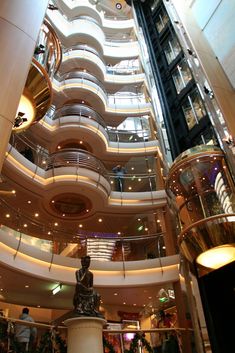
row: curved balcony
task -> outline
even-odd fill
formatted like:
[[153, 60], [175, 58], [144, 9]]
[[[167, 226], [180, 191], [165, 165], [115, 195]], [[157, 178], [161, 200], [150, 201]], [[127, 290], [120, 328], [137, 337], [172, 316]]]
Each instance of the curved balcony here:
[[[64, 46], [69, 47], [76, 44], [78, 41], [87, 43], [101, 52], [106, 56], [120, 57], [124, 58], [135, 57], [139, 55], [138, 49], [138, 45], [133, 35], [129, 33], [124, 32], [122, 36], [119, 35], [120, 30], [117, 26], [117, 34], [115, 35], [108, 36], [106, 41], [106, 36], [103, 30], [97, 22], [98, 21], [94, 17], [80, 18], [72, 21], [68, 21], [59, 11], [54, 11], [52, 12], [48, 12], [48, 16], [50, 20], [60, 33], [62, 40]], [[130, 42], [131, 44], [132, 50], [125, 50], [130, 47]], [[122, 23], [122, 28], [125, 21], [121, 21]], [[123, 37], [124, 33], [125, 33], [126, 38]], [[117, 20], [116, 26], [118, 22]]]
[[109, 177], [105, 168], [102, 162], [95, 157], [90, 153], [86, 151], [81, 150], [77, 149], [68, 148], [52, 153], [48, 156], [46, 170], [55, 169], [55, 168], [76, 166], [80, 168], [85, 168], [95, 172], [102, 176], [109, 181]]
[[[105, 12], [97, 10], [96, 5], [84, 0], [77, 3], [71, 3], [66, 0], [57, 2], [58, 12], [67, 19], [71, 21], [78, 18], [82, 12], [86, 16], [90, 17], [100, 24], [107, 28], [111, 28], [124, 29], [133, 28], [134, 24], [132, 19], [127, 16], [123, 14], [110, 15], [106, 15]], [[48, 15], [51, 15], [50, 11], [48, 11]], [[112, 23], [115, 22], [115, 26], [114, 23]]]
[[77, 99], [78, 91], [80, 100], [83, 100], [89, 103], [90, 102], [92, 106], [96, 106], [96, 110], [100, 112], [106, 112], [111, 115], [112, 114], [118, 115], [120, 116], [124, 114], [135, 115], [148, 114], [151, 110], [151, 105], [146, 97], [144, 92], [140, 91], [135, 93], [131, 92], [118, 92], [115, 94], [107, 94], [107, 93], [102, 83], [97, 78], [90, 74], [80, 71], [73, 71], [68, 74], [61, 77], [60, 81], [53, 79], [54, 99], [54, 104], [62, 106], [68, 99]]
[[106, 124], [102, 117], [94, 110], [91, 108], [83, 104], [67, 104], [62, 107], [58, 109], [57, 109], [52, 113], [51, 118], [53, 120], [59, 119], [59, 118], [71, 115], [82, 116], [93, 120], [97, 122], [97, 123], [105, 128]]
[[92, 82], [93, 83], [101, 88], [103, 92], [107, 95], [106, 89], [105, 88], [102, 82], [97, 79], [94, 75], [92, 75], [89, 73], [81, 71], [72, 71], [59, 76], [61, 75], [57, 75], [55, 78], [59, 81], [57, 82], [61, 82], [72, 79], [78, 79], [82, 84], [86, 81]]
[[[95, 232], [81, 231], [73, 233], [62, 226], [59, 230], [55, 227], [50, 227], [49, 231], [44, 223], [35, 220], [21, 214], [19, 219], [19, 213], [9, 205], [3, 201], [0, 206], [2, 214], [10, 214], [14, 221], [8, 221], [3, 219], [4, 224], [1, 224], [0, 231], [4, 232], [13, 237], [19, 241], [19, 246], [18, 250], [20, 251], [20, 245], [25, 244], [33, 246], [52, 255], [58, 255], [69, 258], [80, 258], [88, 254], [93, 260], [106, 261], [111, 261], [115, 262], [120, 261], [126, 262], [131, 261], [142, 261], [148, 259], [153, 259], [166, 257], [166, 253], [163, 233], [140, 236], [119, 236], [118, 234]], [[8, 222], [11, 227], [15, 227], [15, 229], [9, 227]]]
[[44, 68], [51, 78], [57, 71], [61, 63], [62, 59], [62, 52], [60, 43], [56, 34], [53, 28], [47, 20], [45, 20], [42, 26], [38, 37], [38, 41], [35, 48], [34, 55], [35, 60]]
[[[93, 121], [102, 126], [105, 131], [104, 133], [108, 135], [108, 141], [117, 142], [120, 148], [122, 147], [118, 143], [131, 143], [146, 142], [156, 140], [154, 133], [152, 132], [150, 128], [145, 128], [129, 130], [119, 129], [108, 126], [107, 125], [102, 117], [95, 111], [91, 108], [85, 105], [81, 104], [67, 104], [60, 108], [50, 112], [47, 117], [53, 121], [59, 120], [59, 126], [66, 125], [66, 121], [69, 125], [69, 117], [72, 116], [83, 117]], [[134, 122], [138, 121], [140, 126], [143, 125], [142, 118], [145, 122], [147, 117], [136, 117]], [[83, 124], [82, 119], [78, 119], [78, 124]], [[74, 119], [72, 119], [71, 123], [75, 123]], [[66, 118], [62, 120], [61, 118]]]
[[[45, 251], [45, 245], [40, 251], [40, 239], [33, 242], [36, 246], [29, 245], [15, 238], [12, 233], [20, 238], [20, 234], [4, 226], [0, 227], [0, 237], [1, 241], [0, 246], [0, 260], [9, 266], [40, 277], [56, 280], [63, 283], [74, 284], [75, 280], [74, 274], [77, 267], [77, 258], [70, 258]], [[147, 259], [140, 261], [106, 261], [102, 261], [92, 260], [92, 270], [95, 275], [96, 281], [96, 285], [107, 286], [123, 286], [144, 284], [151, 284], [177, 281], [179, 276], [178, 265], [179, 258], [176, 254], [175, 256]], [[126, 282], [123, 281], [123, 275], [126, 275]]]
[[[101, 161], [88, 152], [83, 150], [75, 149], [67, 149], [59, 150], [51, 154], [43, 148], [38, 145], [29, 144], [29, 140], [20, 136], [12, 135], [11, 142], [13, 147], [19, 150], [22, 156], [19, 160], [29, 168], [29, 173], [33, 172], [33, 179], [47, 182], [48, 177], [52, 183], [54, 177], [62, 177], [67, 175], [71, 176], [69, 180], [73, 177], [76, 182], [78, 178], [78, 169], [80, 174], [84, 174], [83, 178], [88, 178], [91, 182], [105, 190], [106, 195], [110, 195], [111, 190], [116, 192], [109, 201], [117, 205], [121, 202], [122, 205], [128, 194], [133, 193], [131, 198], [140, 197], [139, 193], [143, 193], [141, 197], [147, 201], [152, 200], [151, 204], [156, 201], [162, 204], [165, 193], [161, 194], [163, 188], [161, 177], [156, 174], [152, 169], [145, 173], [139, 173], [125, 174], [122, 179], [122, 184], [120, 188], [119, 180], [116, 175], [105, 168]], [[9, 157], [12, 156], [12, 165], [16, 153], [12, 146], [9, 150]], [[81, 183], [86, 182], [81, 179]], [[140, 202], [139, 206], [143, 207]], [[24, 173], [26, 172], [24, 167]]]
[[192, 262], [198, 258], [201, 253], [209, 251], [209, 249], [235, 243], [234, 223], [235, 219], [234, 215], [235, 211], [235, 199], [234, 186], [223, 153], [218, 147], [204, 145], [197, 146], [184, 152], [176, 159], [171, 168], [167, 182], [167, 188], [169, 193], [174, 196], [178, 207], [178, 214], [181, 227], [180, 242], [181, 248], [185, 256]]
[[107, 83], [114, 83], [118, 84], [123, 83], [136, 83], [144, 81], [144, 74], [142, 73], [140, 64], [138, 59], [130, 60], [121, 60], [113, 66], [107, 65], [101, 57], [99, 53], [93, 48], [87, 45], [79, 44], [63, 50], [63, 58], [62, 63], [60, 67], [60, 71], [67, 72], [77, 66], [82, 67], [86, 67], [89, 72], [94, 73]]

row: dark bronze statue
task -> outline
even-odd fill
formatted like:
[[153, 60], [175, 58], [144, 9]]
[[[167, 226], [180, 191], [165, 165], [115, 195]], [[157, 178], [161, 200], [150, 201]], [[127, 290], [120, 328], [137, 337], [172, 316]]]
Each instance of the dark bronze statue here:
[[73, 300], [74, 310], [78, 316], [97, 316], [102, 317], [102, 315], [99, 311], [100, 301], [100, 295], [94, 290], [93, 285], [93, 272], [89, 271], [90, 261], [90, 256], [85, 256], [81, 258], [81, 263], [82, 267], [76, 271], [76, 278], [77, 282]]

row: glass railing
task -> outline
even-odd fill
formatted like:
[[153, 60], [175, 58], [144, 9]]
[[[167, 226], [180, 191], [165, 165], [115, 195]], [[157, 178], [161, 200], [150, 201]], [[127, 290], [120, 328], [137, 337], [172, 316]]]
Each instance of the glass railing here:
[[67, 104], [60, 108], [55, 110], [51, 117], [52, 121], [58, 119], [62, 117], [70, 116], [74, 116], [83, 117], [91, 119], [95, 121], [100, 125], [106, 128], [106, 124], [102, 117], [94, 110], [91, 108], [83, 104]]
[[129, 106], [133, 104], [144, 104], [148, 103], [145, 95], [143, 92], [143, 88], [139, 90], [140, 91], [135, 93], [129, 92], [118, 92], [114, 94], [108, 94], [105, 87], [103, 83], [94, 76], [88, 73], [81, 71], [73, 71], [62, 75], [58, 75], [58, 74], [55, 76], [56, 80], [60, 82], [71, 79], [76, 79], [81, 80], [82, 83], [88, 81], [98, 86], [99, 87], [97, 88], [102, 90], [107, 100], [108, 104], [112, 104], [127, 105]]
[[49, 154], [47, 150], [38, 145], [34, 145], [25, 135], [21, 134], [22, 135], [13, 134], [10, 141], [11, 145], [10, 152], [12, 147], [16, 149], [27, 159], [32, 163], [47, 171], [61, 168], [70, 167], [83, 168], [94, 171], [105, 178], [110, 183], [112, 190], [122, 192], [142, 192], [155, 191], [163, 188], [156, 172], [151, 171], [144, 173], [132, 173], [124, 174], [121, 179], [122, 181], [122, 187], [118, 186], [120, 182], [120, 177], [119, 177], [106, 168], [100, 160], [90, 153], [86, 151], [74, 148], [69, 148], [57, 151], [53, 153]]
[[32, 163], [43, 169], [46, 169], [48, 157], [49, 153], [47, 149], [44, 148], [40, 145], [36, 144], [29, 138], [25, 134], [21, 133], [22, 134], [12, 134], [10, 140], [11, 147], [9, 151], [10, 152], [12, 147], [13, 147], [19, 152], [28, 160]]
[[[91, 108], [85, 105], [81, 104], [67, 104], [60, 108], [55, 110], [50, 110], [47, 115], [47, 117], [53, 120], [57, 120], [64, 117], [69, 116], [78, 116], [78, 123], [81, 123], [80, 118], [83, 117], [88, 118], [96, 122], [100, 125], [105, 129], [108, 136], [109, 141], [121, 143], [128, 143], [145, 142], [149, 141], [156, 140], [156, 137], [150, 129], [133, 129], [129, 130], [119, 129], [107, 126], [105, 122], [101, 116], [95, 111]], [[138, 121], [140, 126], [142, 121], [142, 117], [136, 117], [134, 122]], [[66, 124], [65, 118], [63, 121], [59, 121], [59, 124], [62, 125]]]
[[108, 74], [117, 75], [131, 75], [138, 74], [142, 72], [140, 66], [127, 66], [129, 65], [121, 67], [110, 66], [106, 66], [106, 69]]
[[109, 138], [110, 141], [124, 143], [125, 143], [146, 142], [151, 140], [155, 140], [155, 136], [151, 133], [150, 129], [137, 130], [120, 130], [109, 128], [108, 127], [107, 131]]
[[[45, 224], [35, 221], [26, 216], [21, 214], [19, 219], [18, 211], [8, 205], [1, 203], [0, 207], [1, 211], [6, 212], [13, 218], [18, 216], [17, 223], [17, 230], [10, 228], [5, 220], [6, 225], [1, 224], [0, 229], [2, 231], [10, 237], [13, 237], [18, 240], [17, 251], [21, 251], [21, 245], [26, 244], [35, 247], [35, 249], [66, 257], [77, 258], [88, 255], [94, 260], [103, 261], [116, 261], [120, 262], [127, 261], [142, 261], [148, 259], [161, 258], [166, 256], [164, 237], [164, 233], [153, 234], [149, 234], [138, 236], [134, 236], [122, 237], [117, 234], [96, 232], [81, 231], [78, 233], [72, 233], [67, 229], [58, 229], [51, 227], [49, 232], [46, 228]], [[11, 220], [11, 227], [14, 227], [14, 221]]]
[[119, 177], [114, 174], [110, 174], [110, 182], [112, 186], [112, 190], [114, 191], [125, 192], [142, 192], [155, 191], [159, 189], [159, 186], [157, 180], [156, 174], [152, 174], [151, 173], [147, 174], [134, 174], [136, 175], [130, 174], [125, 174], [124, 176], [120, 177]]
[[[107, 322], [106, 328], [103, 331], [103, 344], [104, 351], [123, 353], [128, 352], [132, 349], [136, 352], [142, 352], [146, 347], [146, 351], [153, 352], [157, 342], [163, 343], [163, 347], [168, 347], [170, 352], [188, 351], [193, 352], [195, 347], [194, 329], [178, 327], [177, 323], [177, 312], [173, 312], [175, 313], [168, 316], [171, 321], [171, 328], [144, 328], [140, 327], [140, 322], [135, 320], [124, 320], [120, 323]], [[48, 324], [35, 321], [35, 322], [24, 321], [13, 317], [7, 317], [5, 309], [0, 319], [0, 329], [1, 333], [0, 342], [2, 348], [0, 352], [4, 353], [13, 352], [18, 353], [22, 352], [21, 347], [14, 334], [16, 325], [25, 325], [30, 328], [37, 328], [37, 341], [29, 344], [28, 353], [39, 352], [50, 352], [57, 351], [67, 353], [67, 328], [63, 323], [66, 314], [60, 316]], [[150, 319], [152, 313], [149, 312], [143, 316]], [[144, 307], [147, 304], [143, 303]]]
[[136, 38], [134, 34], [127, 34], [123, 35], [123, 33], [117, 33], [119, 34], [111, 35], [107, 35], [105, 36], [106, 44], [113, 43], [127, 43], [136, 41]]
[[84, 80], [87, 81], [94, 83], [103, 90], [103, 92], [107, 95], [106, 89], [105, 88], [102, 82], [100, 81], [94, 76], [88, 73], [81, 71], [71, 71], [71, 72], [63, 74], [64, 75], [56, 75], [55, 78], [60, 82], [71, 79], [78, 79], [82, 81], [83, 82]]
[[141, 92], [134, 94], [130, 92], [122, 92], [124, 93], [109, 94], [108, 97], [108, 104], [123, 105], [131, 106], [133, 104], [147, 104], [148, 102], [148, 101], [144, 93]]
[[77, 149], [68, 148], [56, 151], [50, 154], [48, 157], [46, 170], [62, 167], [68, 167], [75, 166], [79, 168], [83, 168], [91, 170], [96, 172], [104, 177], [109, 180], [106, 170], [102, 162], [89, 152]]
[[89, 46], [85, 44], [76, 44], [78, 45], [74, 45], [68, 48], [63, 48], [63, 52], [66, 53], [68, 53], [75, 50], [81, 50], [89, 52], [97, 56], [104, 62], [102, 58], [100, 56], [99, 52], [92, 47]]
[[37, 44], [35, 48], [34, 54], [34, 58], [44, 67], [50, 77], [52, 77], [57, 71], [60, 65], [62, 58], [62, 52], [60, 43], [54, 30], [47, 20], [45, 20], [41, 28], [38, 38]]
[[97, 50], [92, 47], [89, 46], [84, 44], [78, 44], [72, 46], [68, 48], [63, 48], [63, 54], [68, 55], [74, 51], [78, 50], [91, 53], [97, 56], [103, 63], [106, 68], [106, 70], [107, 74], [118, 75], [125, 75], [138, 74], [142, 72], [140, 65], [132, 64], [134, 63], [129, 62], [124, 65], [119, 66], [115, 65], [116, 66], [107, 65]]

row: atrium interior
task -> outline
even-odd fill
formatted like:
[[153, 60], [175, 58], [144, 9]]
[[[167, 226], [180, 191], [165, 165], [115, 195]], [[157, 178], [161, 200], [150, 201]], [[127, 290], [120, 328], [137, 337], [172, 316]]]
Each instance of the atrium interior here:
[[[95, 289], [101, 296], [100, 311], [107, 322], [103, 333], [117, 353], [131, 352], [131, 343], [136, 332], [144, 332], [153, 352], [165, 353], [163, 341], [158, 348], [154, 338], [158, 333], [161, 312], [171, 317], [171, 328], [178, 347], [174, 352], [191, 353], [216, 352], [231, 353], [234, 310], [235, 218], [235, 162], [235, 98], [235, 50], [233, 20], [235, 5], [225, 0], [214, 0], [206, 6], [203, 0], [36, 0], [33, 6], [29, 0], [2, 0], [0, 7], [0, 44], [5, 49], [0, 60], [2, 84], [0, 99], [0, 306], [4, 320], [9, 324], [19, 317], [23, 307], [28, 306], [35, 322], [47, 325], [62, 325], [67, 314], [73, 310], [73, 297], [76, 283], [75, 272], [80, 266], [80, 258], [90, 256]], [[138, 344], [139, 352], [152, 352], [146, 343], [145, 348]]]

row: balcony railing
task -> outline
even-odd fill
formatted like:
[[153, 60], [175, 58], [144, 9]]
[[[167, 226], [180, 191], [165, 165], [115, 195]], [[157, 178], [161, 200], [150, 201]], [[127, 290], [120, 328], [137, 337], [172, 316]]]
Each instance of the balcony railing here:
[[[185, 343], [188, 342], [194, 342], [194, 330], [189, 328], [184, 328], [176, 326], [169, 328], [153, 328], [149, 329], [137, 328], [132, 328], [131, 324], [136, 324], [137, 322], [133, 320], [124, 320], [123, 323], [118, 324], [108, 323], [108, 328], [103, 329], [104, 341], [104, 348], [107, 343], [116, 351], [123, 353], [130, 348], [131, 343], [136, 342], [136, 351], [142, 352], [144, 345], [148, 345], [149, 349], [154, 350], [154, 344], [148, 335], [150, 334], [153, 339], [155, 334], [155, 339], [161, 337], [162, 341], [168, 341], [168, 347], [173, 348], [178, 352], [181, 346], [182, 351], [186, 351]], [[59, 352], [67, 352], [67, 327], [61, 324], [62, 318], [61, 317], [48, 324], [37, 322], [31, 322], [10, 317], [3, 315], [0, 320], [0, 327], [2, 334], [0, 339], [0, 343], [2, 348], [1, 353], [8, 353], [12, 351], [18, 353], [20, 350], [13, 333], [15, 325], [23, 325], [29, 327], [36, 327], [39, 339], [36, 347], [34, 344], [34, 349], [38, 351], [43, 350], [49, 352], [53, 351], [55, 346]], [[192, 352], [194, 347], [192, 343]], [[151, 316], [149, 312], [147, 316]]]
[[106, 169], [105, 168], [101, 161], [88, 152], [84, 152], [83, 150], [69, 148], [65, 148], [67, 149], [60, 150], [50, 154], [48, 157], [46, 170], [62, 167], [68, 167], [75, 166], [81, 168], [85, 168], [94, 171], [98, 173], [104, 177], [109, 180]]
[[[80, 119], [82, 117], [88, 118], [94, 121], [103, 127], [106, 132], [108, 136], [109, 141], [120, 143], [126, 143], [145, 142], [157, 139], [150, 129], [141, 129], [123, 130], [107, 126], [105, 122], [101, 116], [95, 111], [91, 108], [85, 105], [79, 104], [68, 104], [56, 110], [50, 110], [46, 116], [55, 121], [55, 120], [59, 120], [59, 125], [63, 125], [66, 124], [66, 120], [61, 121], [60, 118], [68, 116], [78, 116], [78, 123], [82, 123]], [[136, 117], [135, 120], [140, 120], [140, 126], [142, 117]]]
[[119, 184], [120, 180], [115, 174], [105, 168], [102, 162], [90, 153], [86, 151], [77, 149], [67, 149], [59, 150], [53, 153], [49, 154], [48, 151], [39, 145], [34, 144], [23, 134], [19, 135], [13, 134], [9, 143], [16, 149], [27, 159], [34, 164], [47, 171], [59, 168], [69, 167], [84, 168], [94, 171], [109, 181], [113, 191], [126, 192], [146, 192], [151, 191], [151, 192], [162, 189], [160, 180], [158, 180], [158, 176], [155, 172], [151, 171], [147, 173], [136, 173], [123, 175], [121, 188]]
[[64, 55], [69, 55], [71, 52], [76, 51], [81, 51], [91, 53], [97, 56], [102, 62], [106, 68], [106, 72], [109, 74], [116, 75], [124, 75], [137, 74], [142, 72], [140, 65], [133, 64], [131, 60], [126, 63], [119, 66], [115, 65], [116, 66], [107, 65], [97, 50], [92, 47], [89, 46], [84, 44], [78, 44], [72, 46], [68, 48], [63, 48], [63, 51]]
[[[12, 236], [18, 240], [17, 251], [20, 251], [21, 244], [27, 244], [34, 247], [39, 250], [44, 251], [53, 255], [59, 255], [64, 257], [79, 258], [88, 254], [93, 260], [106, 261], [117, 261], [121, 262], [136, 261], [142, 261], [148, 259], [161, 258], [166, 256], [164, 237], [164, 233], [148, 235], [123, 237], [110, 233], [91, 232], [86, 231], [78, 233], [78, 232], [71, 233], [71, 231], [62, 227], [59, 230], [51, 227], [49, 232], [46, 228], [45, 224], [34, 220], [26, 215], [21, 214], [19, 219], [19, 214], [17, 210], [1, 202], [0, 210], [6, 212], [11, 215], [11, 229], [7, 220], [4, 220], [5, 225], [0, 225], [0, 230], [4, 232], [8, 236]], [[14, 225], [14, 219], [17, 219], [17, 230], [13, 229]], [[27, 223], [27, 229], [23, 227]]]
[[82, 83], [85, 81], [89, 81], [96, 84], [97, 86], [101, 88], [106, 95], [107, 95], [106, 89], [105, 88], [102, 82], [100, 81], [94, 76], [88, 73], [80, 71], [71, 71], [71, 72], [63, 74], [64, 75], [56, 75], [56, 79], [60, 82], [71, 79], [78, 79], [82, 81]]

